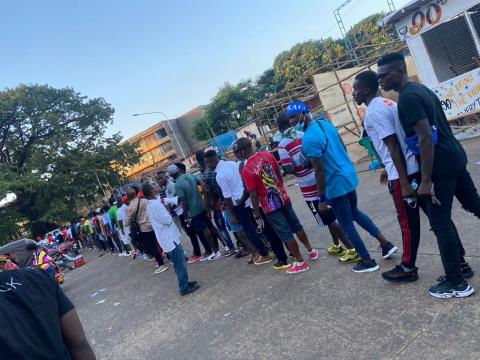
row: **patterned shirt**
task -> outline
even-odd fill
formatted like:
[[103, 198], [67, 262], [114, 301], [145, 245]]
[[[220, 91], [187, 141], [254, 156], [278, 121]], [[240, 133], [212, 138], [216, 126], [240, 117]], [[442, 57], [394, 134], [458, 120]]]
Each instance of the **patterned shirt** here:
[[268, 152], [258, 152], [249, 158], [246, 162], [242, 170], [242, 176], [248, 191], [256, 190], [258, 194], [261, 207], [266, 214], [270, 213], [279, 209], [285, 205], [290, 204], [290, 199], [284, 187], [280, 172], [279, 166], [274, 156]]
[[303, 196], [306, 201], [313, 201], [318, 200], [318, 194], [316, 184], [314, 169], [303, 166], [305, 162], [301, 149], [303, 132], [299, 131], [295, 131], [293, 132], [286, 132], [278, 146], [278, 152], [282, 166], [293, 165], [298, 184]]

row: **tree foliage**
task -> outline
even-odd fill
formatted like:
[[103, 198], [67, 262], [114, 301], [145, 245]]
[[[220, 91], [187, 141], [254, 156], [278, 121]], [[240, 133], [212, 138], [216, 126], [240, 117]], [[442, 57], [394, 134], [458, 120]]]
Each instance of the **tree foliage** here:
[[365, 18], [353, 26], [349, 31], [347, 35], [353, 45], [361, 45], [359, 46], [367, 45], [367, 47], [356, 50], [357, 57], [361, 58], [379, 55], [378, 51], [373, 50], [369, 45], [376, 45], [389, 42], [399, 38], [393, 26], [391, 26], [383, 30], [378, 24], [386, 14], [382, 13], [376, 13], [378, 14], [373, 14]]
[[304, 75], [312, 75], [318, 73], [323, 63], [323, 58], [322, 58], [324, 50], [320, 40], [312, 40], [297, 44], [290, 49], [281, 53], [275, 58], [273, 66], [275, 76], [277, 80], [284, 83], [286, 88], [291, 88], [296, 86], [305, 85], [311, 82], [311, 77]]
[[[331, 71], [332, 67], [327, 64], [331, 62], [341, 62], [345, 68], [354, 66], [352, 56], [348, 51], [343, 39], [326, 38], [323, 42], [319, 40], [311, 40], [297, 44], [275, 57], [272, 68], [267, 70], [255, 80], [245, 80], [235, 85], [228, 83], [221, 87], [206, 108], [205, 118], [197, 121], [193, 129], [193, 136], [200, 140], [209, 140], [214, 134], [218, 135], [242, 125], [247, 122], [250, 117], [252, 104], [263, 100], [267, 97], [282, 90], [310, 84], [314, 74]], [[354, 46], [358, 44], [366, 46], [362, 49], [357, 51], [357, 57], [362, 58], [377, 55], [370, 45], [385, 43], [395, 39], [395, 31], [391, 27], [384, 32], [377, 24], [386, 14], [380, 13], [371, 15], [358, 23], [348, 32], [347, 37]]]
[[283, 88], [283, 84], [275, 79], [274, 73], [273, 69], [267, 69], [256, 81], [250, 80], [242, 81], [235, 85], [229, 83], [225, 83], [206, 107], [204, 118], [196, 121], [192, 130], [192, 135], [199, 140], [209, 140], [212, 136], [216, 136], [237, 128], [248, 122], [251, 114], [250, 108], [253, 103], [262, 100]]
[[6, 89], [0, 93], [0, 199], [8, 192], [13, 192], [18, 196], [15, 203], [0, 210], [1, 218], [9, 220], [0, 226], [0, 241], [10, 239], [18, 232], [19, 226], [24, 225], [29, 229], [42, 222], [59, 224], [70, 219], [78, 213], [83, 206], [96, 199], [101, 192], [97, 179], [104, 183], [116, 181], [122, 176], [122, 165], [130, 164], [138, 158], [134, 149], [129, 146], [118, 146], [121, 138], [118, 134], [109, 137], [105, 136], [105, 130], [112, 120], [113, 108], [101, 98], [88, 99], [71, 89], [57, 89], [44, 85], [21, 85], [13, 89]]

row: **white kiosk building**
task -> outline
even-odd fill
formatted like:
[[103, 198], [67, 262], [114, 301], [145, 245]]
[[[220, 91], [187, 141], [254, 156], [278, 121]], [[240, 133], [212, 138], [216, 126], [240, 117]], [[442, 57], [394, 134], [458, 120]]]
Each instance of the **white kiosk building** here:
[[480, 5], [478, 0], [418, 0], [412, 1], [402, 8], [390, 14], [381, 21], [383, 25], [394, 24], [401, 39], [406, 41], [416, 66], [421, 82], [432, 89], [440, 99], [448, 119], [455, 125], [463, 125], [480, 122]]

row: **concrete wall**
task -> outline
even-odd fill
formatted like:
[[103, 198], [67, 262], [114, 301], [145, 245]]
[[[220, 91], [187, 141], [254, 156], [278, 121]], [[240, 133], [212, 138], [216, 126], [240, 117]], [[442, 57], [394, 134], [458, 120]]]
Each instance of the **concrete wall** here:
[[199, 106], [173, 120], [175, 130], [180, 143], [182, 144], [184, 152], [187, 156], [208, 145], [208, 142], [200, 141], [197, 140], [192, 137], [192, 129], [196, 121], [197, 120], [203, 118], [205, 111], [205, 106]]

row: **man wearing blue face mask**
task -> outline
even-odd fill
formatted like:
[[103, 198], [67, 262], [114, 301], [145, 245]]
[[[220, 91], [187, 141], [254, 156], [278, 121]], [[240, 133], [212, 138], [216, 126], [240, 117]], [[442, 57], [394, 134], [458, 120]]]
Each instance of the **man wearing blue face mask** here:
[[310, 162], [314, 170], [319, 200], [318, 207], [319, 212], [326, 214], [329, 210], [328, 205], [332, 207], [341, 227], [354, 246], [362, 260], [353, 267], [353, 271], [359, 273], [377, 271], [379, 267], [375, 260], [370, 258], [370, 255], [354, 225], [354, 221], [378, 240], [382, 249], [383, 258], [387, 258], [397, 251], [396, 247], [388, 241], [369, 217], [358, 209], [356, 189], [359, 183], [355, 168], [348, 155], [345, 147], [335, 127], [329, 122], [323, 119], [314, 121], [308, 107], [302, 102], [296, 101], [288, 104], [288, 113], [293, 121], [298, 121], [304, 125], [305, 132], [302, 143], [302, 153]]
[[[331, 209], [325, 213], [320, 213], [318, 209], [318, 195], [314, 171], [311, 167], [305, 166], [301, 152], [303, 133], [303, 125], [299, 123], [291, 125], [288, 113], [283, 112], [277, 119], [277, 127], [282, 136], [279, 141], [278, 148], [278, 152], [283, 170], [296, 176], [298, 185], [303, 196], [316, 221], [321, 227], [328, 226], [333, 242], [327, 249], [329, 254], [338, 256], [341, 263], [359, 262], [360, 258], [345, 234], [336, 221], [336, 217]], [[344, 244], [345, 248], [340, 245], [339, 240]]]

